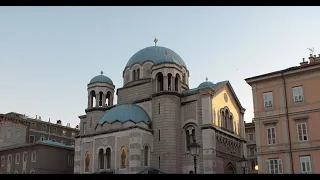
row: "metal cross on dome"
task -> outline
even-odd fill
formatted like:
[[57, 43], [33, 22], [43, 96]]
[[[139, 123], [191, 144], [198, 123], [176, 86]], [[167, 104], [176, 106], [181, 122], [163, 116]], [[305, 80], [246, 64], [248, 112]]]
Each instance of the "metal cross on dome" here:
[[155, 47], [158, 41], [158, 39], [156, 38], [154, 39]]
[[101, 71], [101, 76], [103, 73], [103, 71]]

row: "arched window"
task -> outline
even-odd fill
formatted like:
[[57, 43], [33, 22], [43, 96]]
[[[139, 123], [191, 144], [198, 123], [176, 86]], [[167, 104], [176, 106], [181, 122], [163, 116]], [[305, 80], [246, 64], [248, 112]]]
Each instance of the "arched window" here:
[[90, 158], [90, 153], [87, 151], [85, 154], [85, 172], [89, 172]]
[[136, 71], [134, 69], [132, 75], [133, 73], [133, 81], [136, 80]]
[[106, 150], [106, 168], [109, 169], [111, 168], [111, 150], [112, 149], [108, 148]]
[[8, 160], [7, 164], [10, 165], [12, 164], [12, 155], [10, 153], [8, 156]]
[[171, 91], [172, 87], [172, 75], [170, 72], [167, 77], [168, 79], [168, 90]]
[[111, 106], [112, 105], [111, 100], [111, 93], [109, 90], [106, 95], [106, 98], [105, 103], [107, 106]]
[[23, 155], [23, 163], [27, 163], [28, 156], [28, 152], [24, 152]]
[[157, 91], [160, 92], [158, 91], [163, 91], [163, 75], [160, 71], [159, 74], [158, 72], [156, 76], [157, 82]]
[[141, 79], [140, 78], [140, 69], [137, 69], [137, 80]]
[[186, 150], [189, 151], [190, 149], [189, 147], [190, 143], [191, 143], [196, 140], [195, 135], [195, 127], [191, 125], [187, 126], [185, 130], [186, 134]]
[[126, 164], [127, 154], [126, 147], [123, 146], [121, 149], [120, 157], [121, 161], [120, 162], [121, 168], [126, 168]]
[[91, 108], [96, 106], [96, 96], [95, 91], [91, 91], [90, 94], [90, 103], [89, 108]]
[[221, 123], [221, 127], [224, 127], [225, 125], [224, 119], [225, 115], [224, 111], [222, 110], [221, 109], [221, 114], [220, 119]]
[[229, 120], [228, 125], [229, 123], [229, 130], [233, 132], [234, 132], [234, 128], [233, 125], [234, 127], [233, 117], [231, 113], [230, 112]]
[[144, 148], [144, 166], [149, 166], [149, 147], [146, 145]]
[[225, 109], [225, 117], [224, 115], [225, 126], [224, 127], [228, 129], [229, 113], [228, 109]]
[[104, 169], [104, 153], [103, 149], [100, 149], [99, 152], [99, 169]]
[[179, 82], [181, 81], [180, 78], [179, 74], [176, 74], [175, 81], [175, 91], [179, 92]]

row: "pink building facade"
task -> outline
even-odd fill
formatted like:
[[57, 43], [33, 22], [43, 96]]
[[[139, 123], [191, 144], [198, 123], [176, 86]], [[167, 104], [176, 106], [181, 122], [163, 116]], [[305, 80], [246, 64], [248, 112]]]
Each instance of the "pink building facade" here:
[[252, 88], [256, 142], [257, 150], [258, 172], [266, 174], [291, 174], [320, 173], [320, 79], [320, 57], [310, 55], [309, 62], [304, 61], [298, 66], [258, 76], [245, 79]]

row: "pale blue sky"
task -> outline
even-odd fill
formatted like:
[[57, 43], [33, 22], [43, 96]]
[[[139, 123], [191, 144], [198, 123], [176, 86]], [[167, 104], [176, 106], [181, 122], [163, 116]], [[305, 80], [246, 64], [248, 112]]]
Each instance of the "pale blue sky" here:
[[167, 47], [173, 50], [183, 58], [190, 72], [190, 88], [194, 88], [208, 77], [210, 81], [215, 82], [229, 80], [242, 104], [247, 110], [245, 116], [245, 121], [251, 121], [253, 114], [251, 87], [245, 83], [245, 78], [298, 65], [304, 57], [308, 57], [308, 47], [315, 47], [316, 53], [320, 45], [319, 35], [320, 26], [317, 20], [320, 19], [319, 7], [0, 7], [0, 80], [1, 84], [0, 93], [0, 113], [14, 111], [34, 116], [39, 115], [46, 121], [49, 117], [54, 121], [61, 118], [65, 125], [68, 121], [74, 126], [79, 123], [78, 115], [83, 115], [87, 104], [87, 83], [102, 70], [111, 78], [117, 88], [122, 86], [122, 72], [127, 62], [134, 53], [143, 48], [152, 45], [155, 35], [159, 40], [158, 45]]

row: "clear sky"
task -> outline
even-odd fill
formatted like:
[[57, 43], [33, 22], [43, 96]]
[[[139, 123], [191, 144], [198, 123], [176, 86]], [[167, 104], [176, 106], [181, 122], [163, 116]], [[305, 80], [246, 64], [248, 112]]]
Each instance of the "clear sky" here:
[[123, 85], [122, 73], [127, 62], [134, 53], [143, 48], [154, 45], [153, 41], [156, 36], [159, 40], [157, 45], [167, 47], [173, 50], [183, 58], [190, 72], [190, 88], [196, 87], [208, 77], [210, 81], [215, 82], [229, 80], [242, 104], [246, 108], [245, 121], [250, 122], [253, 117], [253, 106], [251, 88], [244, 80], [245, 78], [298, 65], [304, 56], [306, 59], [309, 55], [307, 48], [314, 47], [317, 54], [320, 47], [319, 33], [320, 29], [320, 14], [319, 7], [0, 7], [0, 113], [5, 113], [13, 111], [33, 116], [39, 115], [46, 121], [51, 117], [51, 122], [61, 118], [64, 125], [69, 121], [73, 127], [79, 123], [78, 115], [83, 115], [87, 104], [87, 84], [91, 78], [99, 74], [101, 70], [112, 79], [117, 89]]

